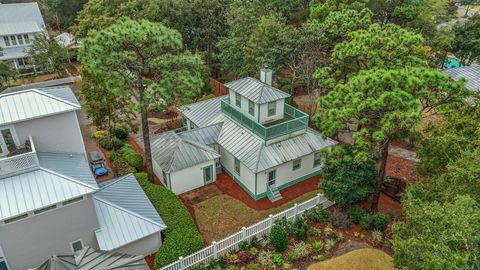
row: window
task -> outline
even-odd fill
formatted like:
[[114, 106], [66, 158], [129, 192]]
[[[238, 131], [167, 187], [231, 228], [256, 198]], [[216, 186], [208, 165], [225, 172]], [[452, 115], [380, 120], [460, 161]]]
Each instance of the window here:
[[3, 37], [3, 38], [6, 46], [9, 47], [7, 46], [11, 46], [11, 44], [9, 38], [6, 36]]
[[234, 170], [239, 176], [240, 174], [240, 162], [236, 157], [234, 160]]
[[253, 101], [249, 100], [249, 104], [248, 111], [250, 115], [255, 116], [255, 105]]
[[241, 108], [241, 95], [237, 93], [235, 93], [236, 106], [240, 108]]
[[23, 37], [25, 41], [25, 44], [30, 44], [29, 34], [28, 36], [28, 34], [24, 34]]
[[19, 44], [21, 45], [25, 44], [24, 43], [22, 36], [23, 35], [17, 35], [17, 39]]
[[10, 40], [12, 45], [13, 46], [17, 45], [17, 40], [16, 42], [15, 36], [10, 36]]
[[297, 170], [301, 168], [301, 159], [295, 159], [297, 160], [293, 160], [293, 163], [292, 170]]
[[204, 178], [204, 183], [207, 184], [212, 182], [213, 180], [213, 166], [208, 166], [203, 168]]
[[276, 170], [271, 170], [273, 171], [268, 172], [268, 185], [270, 186], [275, 185], [276, 177]]
[[320, 152], [316, 152], [315, 154], [314, 152], [314, 160], [313, 167], [317, 167], [317, 166], [321, 165], [321, 163], [322, 159], [321, 154]]
[[268, 116], [272, 116], [276, 114], [276, 103], [274, 100], [273, 102], [269, 102], [268, 105]]
[[70, 243], [71, 248], [73, 253], [75, 253], [83, 249], [84, 245], [83, 244], [83, 240], [81, 239], [79, 239], [75, 241]]

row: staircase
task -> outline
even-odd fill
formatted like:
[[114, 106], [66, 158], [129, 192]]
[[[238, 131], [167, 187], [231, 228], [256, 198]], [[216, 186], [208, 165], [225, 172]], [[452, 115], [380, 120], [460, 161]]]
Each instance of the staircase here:
[[276, 186], [274, 185], [271, 186], [267, 185], [267, 196], [272, 203], [282, 199], [282, 196]]

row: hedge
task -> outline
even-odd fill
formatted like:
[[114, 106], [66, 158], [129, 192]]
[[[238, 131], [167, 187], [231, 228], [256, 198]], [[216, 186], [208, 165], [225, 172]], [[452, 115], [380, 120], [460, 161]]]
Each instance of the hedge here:
[[195, 252], [203, 248], [203, 239], [201, 235], [198, 231], [192, 218], [186, 207], [176, 195], [161, 185], [156, 185], [149, 183], [146, 173], [136, 173], [135, 177], [158, 212], [167, 226], [164, 242], [156, 254], [154, 262], [155, 268], [160, 268], [169, 264], [177, 260], [181, 256], [185, 256]]

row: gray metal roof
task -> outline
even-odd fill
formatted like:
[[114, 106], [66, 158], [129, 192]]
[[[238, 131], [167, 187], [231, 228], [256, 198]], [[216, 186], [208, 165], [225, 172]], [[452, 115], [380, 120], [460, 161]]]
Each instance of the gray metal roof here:
[[121, 207], [151, 220], [165, 226], [165, 224], [137, 181], [135, 177], [131, 174], [125, 176], [107, 181], [100, 184], [101, 189], [96, 192], [95, 195], [96, 196], [113, 203]]
[[94, 203], [100, 227], [101, 228], [95, 231], [96, 238], [100, 249], [110, 251], [133, 242], [150, 235], [158, 233], [166, 228], [166, 227], [153, 221], [121, 207], [109, 201], [103, 199], [98, 196], [94, 196]]
[[187, 105], [183, 106], [179, 108], [183, 115], [199, 127], [203, 127], [217, 123], [215, 119], [218, 115], [222, 114], [221, 109], [221, 100], [226, 96], [221, 96], [214, 98], [210, 99]]
[[81, 81], [81, 76], [69, 76], [69, 77], [58, 79], [51, 80], [40, 82], [38, 82], [16, 86], [9, 87], [5, 89], [2, 93], [9, 93], [22, 90], [35, 89], [41, 89], [49, 87], [53, 87], [71, 84], [77, 81]]
[[97, 188], [47, 169], [42, 168], [37, 170], [22, 174], [0, 179], [0, 220], [8, 219], [22, 214], [49, 206], [94, 192]]
[[200, 143], [204, 145], [211, 145], [217, 142], [221, 129], [222, 125], [222, 123], [218, 123], [210, 126], [188, 130], [180, 133], [177, 133], [181, 138], [193, 141]]
[[466, 86], [469, 90], [476, 92], [480, 92], [480, 66], [464, 66], [466, 67], [451, 68], [442, 70], [442, 72], [443, 72], [449, 75], [455, 80], [459, 80], [463, 78], [467, 81]]
[[[2, 24], [8, 24], [26, 22], [35, 22], [40, 28], [44, 28], [45, 24], [41, 13], [38, 5], [35, 1], [30, 3], [26, 3], [4, 4], [0, 4], [0, 29], [3, 27]], [[18, 31], [22, 31], [22, 29], [18, 29]]]
[[37, 155], [39, 160], [40, 166], [72, 178], [83, 182], [91, 186], [98, 187], [95, 179], [91, 172], [90, 168], [84, 154], [51, 153], [39, 152]]
[[170, 131], [155, 136], [151, 139], [152, 157], [155, 162], [162, 168], [162, 170], [168, 173], [177, 171], [221, 157], [217, 152], [209, 147], [190, 140], [182, 138], [174, 132]]
[[12, 93], [0, 94], [0, 125], [3, 125], [35, 118], [82, 109], [79, 105], [75, 104], [38, 90], [26, 90], [24, 91], [14, 92]]
[[25, 49], [25, 47], [9, 47], [4, 49], [3, 55], [0, 56], [0, 60], [7, 60], [19, 58], [28, 56], [28, 52]]
[[265, 145], [263, 141], [238, 124], [228, 119], [225, 119], [218, 141], [223, 148], [237, 158], [247, 167], [255, 173], [260, 172], [284, 163], [304, 156], [336, 144], [336, 142], [328, 138], [323, 138], [320, 133], [312, 129], [308, 128], [306, 132], [270, 145]]
[[233, 81], [224, 85], [230, 89], [230, 90], [240, 94], [250, 100], [257, 104], [261, 104], [278, 100], [283, 99], [290, 97], [290, 95], [282, 91], [251, 77], [248, 77]]
[[81, 106], [77, 98], [69, 86], [54, 86], [56, 87], [52, 87], [38, 88], [38, 90], [50, 95], [80, 106]]
[[30, 270], [110, 270], [114, 269], [123, 270], [149, 270], [148, 266], [143, 256], [131, 255], [115, 252], [100, 251], [89, 247], [85, 247], [75, 255], [54, 255], [38, 267]]

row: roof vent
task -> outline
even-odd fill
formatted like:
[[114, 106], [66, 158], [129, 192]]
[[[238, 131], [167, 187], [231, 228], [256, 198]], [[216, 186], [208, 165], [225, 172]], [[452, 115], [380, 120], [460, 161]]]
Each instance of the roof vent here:
[[271, 69], [267, 69], [269, 68], [267, 67], [260, 69], [260, 79], [262, 82], [271, 86], [272, 84], [272, 73], [273, 73]]

